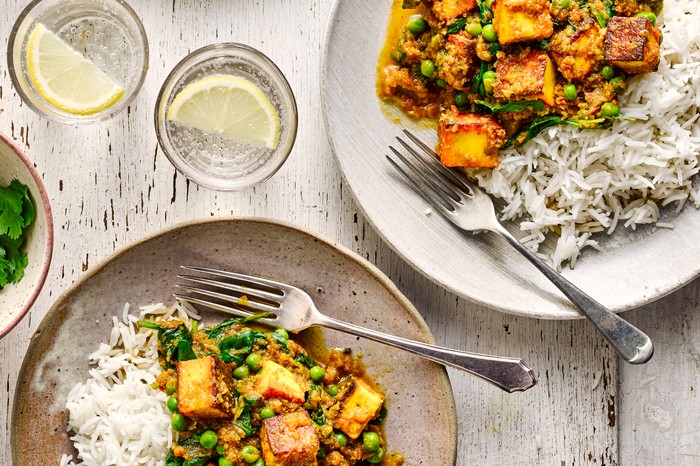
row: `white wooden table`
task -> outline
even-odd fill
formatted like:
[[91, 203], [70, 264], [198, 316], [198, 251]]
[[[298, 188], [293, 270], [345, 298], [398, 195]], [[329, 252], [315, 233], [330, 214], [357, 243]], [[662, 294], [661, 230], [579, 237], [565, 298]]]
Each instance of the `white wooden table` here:
[[[186, 220], [221, 215], [250, 215], [281, 219], [312, 230], [355, 251], [382, 269], [420, 310], [440, 344], [471, 351], [521, 356], [535, 369], [540, 385], [523, 394], [508, 395], [474, 378], [450, 370], [458, 409], [459, 429], [458, 465], [509, 464], [582, 465], [700, 465], [700, 284], [698, 280], [662, 300], [624, 315], [647, 332], [657, 345], [653, 361], [641, 367], [624, 365], [586, 321], [565, 322], [532, 320], [486, 311], [441, 289], [409, 267], [381, 241], [363, 216], [340, 175], [324, 133], [319, 94], [320, 57], [331, 0], [130, 0], [150, 36], [150, 69], [143, 89], [129, 110], [102, 124], [80, 127], [63, 126], [38, 117], [18, 99], [3, 61], [0, 65], [0, 129], [16, 141], [36, 164], [52, 200], [55, 225], [55, 253], [47, 282], [32, 311], [0, 344], [0, 465], [11, 465], [9, 437], [13, 393], [21, 362], [32, 334], [55, 299], [68, 285], [113, 251], [151, 232]], [[269, 182], [241, 192], [221, 193], [200, 188], [176, 173], [157, 145], [152, 118], [157, 92], [168, 71], [189, 52], [207, 44], [226, 41], [243, 42], [261, 50], [275, 61], [290, 81], [298, 102], [300, 123], [296, 146], [285, 166]], [[5, 51], [11, 25], [28, 0], [4, 0], [0, 22], [0, 44]], [[52, 459], [36, 460], [43, 465], [58, 464]]]

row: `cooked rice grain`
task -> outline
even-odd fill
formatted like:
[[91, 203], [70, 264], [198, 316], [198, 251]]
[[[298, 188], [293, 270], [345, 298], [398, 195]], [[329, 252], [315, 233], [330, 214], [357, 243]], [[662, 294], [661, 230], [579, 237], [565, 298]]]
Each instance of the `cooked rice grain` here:
[[178, 303], [169, 307], [158, 304], [142, 308], [139, 317], [129, 314], [129, 304], [124, 307], [121, 318], [113, 317], [113, 326], [108, 343], [102, 343], [97, 351], [89, 355], [89, 362], [95, 366], [89, 371], [90, 378], [84, 383], [77, 384], [68, 395], [66, 408], [69, 413], [68, 430], [75, 432], [71, 438], [82, 462], [75, 462], [71, 455], [63, 455], [60, 466], [98, 466], [111, 465], [126, 466], [139, 465], [162, 466], [171, 443], [170, 415], [165, 405], [168, 396], [150, 386], [162, 369], [158, 362], [156, 333], [137, 327], [136, 321], [154, 317], [179, 319], [198, 318], [193, 311]]
[[634, 77], [621, 101], [622, 116], [633, 120], [620, 120], [609, 130], [581, 130], [567, 126], [551, 128], [521, 148], [504, 151], [499, 169], [474, 172], [480, 185], [506, 202], [499, 215], [506, 220], [528, 219], [519, 225], [525, 234], [523, 241], [532, 251], [537, 251], [549, 233], [558, 233], [559, 237], [553, 251], [546, 251], [551, 263], [559, 269], [566, 263], [573, 267], [583, 247], [597, 247], [598, 242], [591, 234], [604, 231], [609, 235], [621, 225], [634, 230], [638, 225], [658, 222], [661, 215], [658, 205], [675, 204], [675, 210], [680, 210], [687, 201], [700, 208], [700, 187], [693, 187], [692, 179], [699, 170], [698, 157], [700, 150], [700, 32], [700, 0], [684, 2], [664, 2], [664, 12], [660, 19], [663, 38], [659, 72]]

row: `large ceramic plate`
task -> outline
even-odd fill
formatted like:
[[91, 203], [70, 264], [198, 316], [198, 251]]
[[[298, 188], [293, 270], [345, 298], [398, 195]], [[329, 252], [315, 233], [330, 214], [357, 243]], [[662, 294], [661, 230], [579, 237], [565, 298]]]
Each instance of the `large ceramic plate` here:
[[[382, 273], [355, 254], [308, 233], [283, 224], [253, 219], [224, 219], [192, 223], [172, 228], [128, 247], [102, 263], [62, 295], [49, 311], [33, 337], [19, 376], [12, 418], [11, 446], [14, 466], [35, 466], [39, 457], [41, 464], [57, 465], [62, 454], [74, 452], [66, 431], [65, 400], [70, 389], [88, 376], [87, 355], [109, 338], [112, 315], [120, 315], [125, 302], [138, 306], [156, 302], [170, 302], [180, 264], [196, 264], [273, 277], [300, 286], [312, 295], [319, 308], [334, 317], [417, 340], [432, 341], [430, 331], [416, 310]], [[410, 465], [424, 464], [428, 457], [432, 464], [454, 464], [456, 455], [456, 414], [451, 388], [444, 368], [407, 353], [333, 331], [323, 331], [327, 347], [349, 347], [362, 352], [367, 371], [386, 391], [389, 414], [385, 423], [389, 450], [402, 452]]]
[[[396, 175], [384, 156], [402, 127], [391, 121], [376, 95], [375, 82], [377, 60], [387, 27], [391, 0], [336, 0], [329, 21], [322, 72], [322, 95], [327, 127], [334, 152], [349, 186], [370, 222], [393, 249], [417, 270], [454, 293], [487, 307], [514, 314], [553, 319], [574, 318], [580, 316], [561, 293], [505, 242], [489, 234], [463, 234], [436, 213], [426, 214], [429, 206]], [[688, 282], [700, 273], [700, 243], [697, 239], [700, 228], [700, 212], [690, 206], [674, 219], [675, 229], [642, 228], [631, 234], [618, 230], [611, 238], [602, 240], [603, 251], [586, 251], [573, 270], [566, 269], [563, 274], [583, 290], [615, 311], [623, 311], [657, 299]], [[435, 142], [434, 130], [418, 128], [419, 136], [429, 142]]]

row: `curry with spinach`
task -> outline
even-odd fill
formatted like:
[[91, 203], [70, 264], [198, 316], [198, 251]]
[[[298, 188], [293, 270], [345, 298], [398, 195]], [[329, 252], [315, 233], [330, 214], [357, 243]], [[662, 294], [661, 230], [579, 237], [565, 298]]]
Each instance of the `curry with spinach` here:
[[158, 332], [159, 359], [164, 370], [157, 379], [156, 387], [170, 395], [167, 405], [172, 414], [171, 423], [175, 438], [166, 460], [166, 466], [316, 466], [345, 466], [370, 464], [403, 465], [402, 455], [387, 452], [381, 425], [386, 414], [384, 394], [367, 376], [360, 361], [352, 356], [349, 349], [331, 350], [325, 364], [318, 363], [283, 329], [260, 331], [246, 325], [261, 316], [246, 318], [232, 318], [214, 326], [199, 328], [197, 324], [171, 320], [156, 322], [141, 321], [140, 325]]
[[525, 143], [547, 128], [563, 124], [584, 128], [606, 128], [621, 115], [618, 98], [625, 90], [629, 76], [658, 70], [661, 35], [655, 24], [663, 0], [394, 0], [387, 36], [378, 67], [378, 93], [382, 99], [395, 104], [411, 118], [437, 119], [438, 135], [437, 151], [444, 166], [497, 167], [499, 162], [498, 153], [501, 148]]

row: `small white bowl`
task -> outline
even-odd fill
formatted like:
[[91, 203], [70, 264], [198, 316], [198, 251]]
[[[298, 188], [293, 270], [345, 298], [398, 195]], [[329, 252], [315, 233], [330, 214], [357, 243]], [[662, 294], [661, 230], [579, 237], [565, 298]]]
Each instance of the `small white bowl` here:
[[29, 188], [30, 194], [36, 210], [36, 217], [26, 234], [23, 249], [28, 254], [28, 264], [23, 278], [17, 284], [9, 284], [0, 291], [0, 338], [4, 337], [25, 315], [34, 303], [45, 281], [51, 261], [53, 248], [53, 221], [49, 200], [42, 181], [32, 162], [28, 159], [15, 143], [0, 133], [0, 185], [7, 186], [13, 179], [17, 179]]

